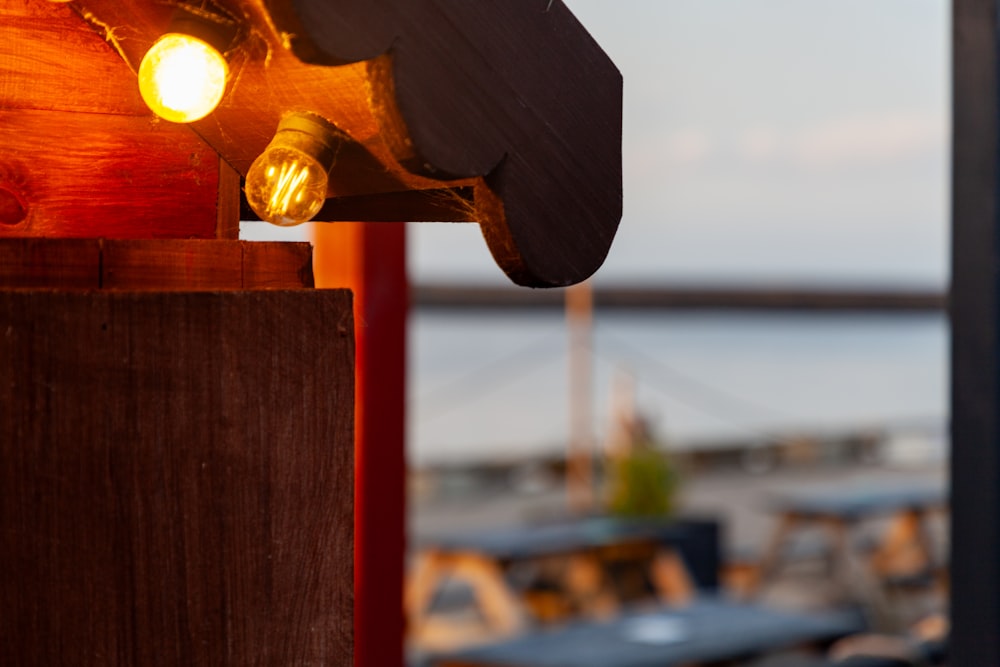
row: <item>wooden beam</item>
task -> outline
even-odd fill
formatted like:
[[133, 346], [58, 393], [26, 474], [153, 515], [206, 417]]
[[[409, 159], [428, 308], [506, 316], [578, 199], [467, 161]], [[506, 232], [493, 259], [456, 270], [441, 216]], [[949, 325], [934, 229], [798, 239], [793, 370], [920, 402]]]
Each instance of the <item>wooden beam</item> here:
[[[617, 69], [560, 0], [511, 0], [507, 2], [469, 2], [465, 0], [387, 0], [383, 2], [306, 0], [217, 0], [218, 9], [241, 22], [241, 39], [231, 52], [232, 84], [215, 113], [192, 126], [243, 176], [271, 138], [281, 116], [291, 110], [306, 109], [325, 117], [352, 139], [340, 147], [331, 175], [328, 197], [341, 199], [420, 190], [473, 189], [471, 218], [483, 226], [485, 239], [497, 263], [515, 283], [540, 287], [563, 286], [584, 280], [603, 263], [620, 221], [622, 204], [621, 149], [622, 78]], [[170, 22], [169, 6], [137, 0], [79, 0], [73, 3], [89, 23], [115, 45], [132, 67]], [[395, 200], [406, 219], [425, 219], [428, 214], [419, 198]], [[323, 215], [343, 216], [333, 208]]]
[[234, 240], [239, 238], [241, 215], [241, 175], [224, 161], [220, 159], [218, 163], [219, 170], [218, 185], [217, 218], [216, 238]]
[[196, 242], [177, 240], [165, 240], [154, 242], [132, 241], [107, 242], [103, 249], [103, 286], [110, 289], [155, 290], [190, 290], [194, 289], [233, 290], [242, 288], [242, 252], [239, 242]]
[[[328, 198], [315, 219], [325, 222], [351, 221], [356, 222], [397, 222], [402, 219], [411, 222], [472, 222], [476, 219], [472, 187], [454, 187], [363, 195]], [[243, 196], [240, 202], [240, 219], [244, 221], [260, 221]]]
[[311, 287], [315, 285], [312, 263], [312, 249], [309, 243], [287, 243], [245, 242], [242, 245], [242, 283], [244, 289], [286, 289]]
[[957, 665], [1000, 665], [1000, 522], [1000, 308], [1000, 179], [1000, 42], [997, 0], [954, 0], [953, 7], [953, 171], [951, 331], [952, 431], [951, 487], [952, 521], [951, 533], [952, 617], [949, 663]]
[[74, 290], [84, 289], [177, 290], [189, 291], [255, 289], [300, 289], [314, 287], [311, 246], [307, 243], [249, 242], [219, 240], [166, 240], [150, 241], [83, 239], [0, 238], [0, 288], [40, 288], [47, 287]]
[[0, 238], [0, 288], [48, 288], [99, 289], [102, 282], [101, 259], [101, 241], [96, 239], [72, 239]]
[[217, 154], [185, 127], [134, 116], [0, 108], [0, 201], [17, 202], [24, 215], [0, 216], [0, 236], [37, 236], [87, 238], [215, 238], [219, 189]]

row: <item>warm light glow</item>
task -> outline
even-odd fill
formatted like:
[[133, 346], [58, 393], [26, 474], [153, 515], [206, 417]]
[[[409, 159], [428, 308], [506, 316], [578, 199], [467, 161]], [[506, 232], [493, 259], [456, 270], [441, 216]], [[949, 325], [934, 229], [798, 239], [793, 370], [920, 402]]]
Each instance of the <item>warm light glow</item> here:
[[302, 151], [292, 147], [271, 146], [255, 160], [247, 174], [245, 191], [248, 203], [260, 218], [277, 225], [290, 226], [308, 221], [318, 213], [326, 199], [328, 180], [326, 169], [314, 158]]
[[181, 123], [191, 122], [203, 118], [216, 108], [225, 91], [228, 67], [224, 58], [217, 50], [205, 42], [189, 35], [178, 33], [167, 33], [160, 38], [145, 55], [140, 65], [138, 76], [141, 95], [152, 111], [166, 120]]

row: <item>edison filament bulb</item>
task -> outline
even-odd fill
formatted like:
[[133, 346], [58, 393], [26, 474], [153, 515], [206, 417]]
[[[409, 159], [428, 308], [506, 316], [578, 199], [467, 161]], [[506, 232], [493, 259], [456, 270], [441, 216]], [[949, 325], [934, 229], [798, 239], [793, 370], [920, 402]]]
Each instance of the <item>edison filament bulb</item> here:
[[333, 164], [335, 152], [341, 136], [338, 130], [325, 120], [313, 114], [295, 113], [283, 118], [274, 137], [266, 149], [253, 163], [247, 173], [245, 187], [247, 201], [253, 210], [261, 219], [280, 226], [293, 226], [310, 220], [319, 212], [326, 200], [328, 188], [328, 174]]
[[201, 39], [185, 33], [171, 32], [162, 36], [148, 51], [141, 62], [138, 74], [141, 95], [152, 111], [165, 120], [180, 123], [187, 123], [201, 119], [213, 111], [221, 100], [225, 91], [228, 69], [225, 59], [217, 49]]

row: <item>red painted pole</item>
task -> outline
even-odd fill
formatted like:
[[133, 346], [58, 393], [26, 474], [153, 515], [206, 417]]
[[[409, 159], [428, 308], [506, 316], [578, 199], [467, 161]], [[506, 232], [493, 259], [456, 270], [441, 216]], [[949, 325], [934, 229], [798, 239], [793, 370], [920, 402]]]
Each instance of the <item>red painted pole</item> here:
[[355, 476], [355, 667], [394, 667], [403, 665], [403, 585], [405, 542], [405, 386], [408, 285], [406, 270], [405, 224], [397, 223], [337, 223], [315, 225], [314, 268], [317, 288], [346, 287], [354, 291], [356, 350]]

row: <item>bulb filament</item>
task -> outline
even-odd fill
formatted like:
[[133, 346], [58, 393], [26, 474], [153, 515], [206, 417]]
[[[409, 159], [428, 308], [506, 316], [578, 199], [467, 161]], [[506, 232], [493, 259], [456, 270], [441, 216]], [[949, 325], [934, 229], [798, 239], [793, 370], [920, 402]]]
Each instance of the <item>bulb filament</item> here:
[[[301, 197], [301, 187], [308, 176], [308, 170], [304, 167], [300, 169], [298, 162], [282, 164], [269, 201], [269, 208], [272, 214], [285, 215], [290, 207], [293, 200], [298, 201]], [[273, 178], [275, 167], [269, 169], [269, 176]]]

